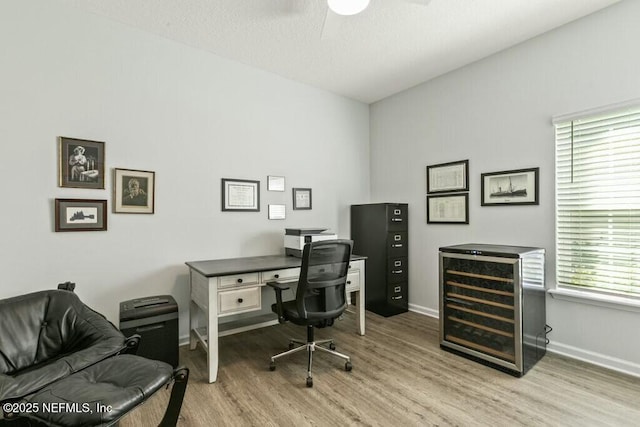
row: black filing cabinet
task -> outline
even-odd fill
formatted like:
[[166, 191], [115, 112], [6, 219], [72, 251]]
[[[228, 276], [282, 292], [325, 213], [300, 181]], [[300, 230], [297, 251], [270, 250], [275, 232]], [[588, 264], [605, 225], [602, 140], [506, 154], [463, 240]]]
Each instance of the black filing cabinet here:
[[137, 355], [151, 359], [163, 361], [177, 367], [179, 362], [178, 345], [178, 307], [174, 298], [169, 295], [161, 295], [134, 299], [120, 303], [120, 330], [127, 337], [136, 334], [141, 336], [140, 343], [138, 348]]
[[367, 257], [366, 268], [365, 291], [366, 309], [384, 316], [390, 316], [408, 311], [408, 205], [404, 203], [376, 203], [378, 204], [351, 205], [351, 238], [354, 242], [353, 253]]

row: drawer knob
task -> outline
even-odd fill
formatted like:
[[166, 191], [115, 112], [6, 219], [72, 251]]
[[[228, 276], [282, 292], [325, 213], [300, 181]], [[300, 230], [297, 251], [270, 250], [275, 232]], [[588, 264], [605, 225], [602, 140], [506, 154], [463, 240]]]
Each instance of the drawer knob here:
[[238, 298], [237, 301], [238, 303], [242, 303], [243, 302], [243, 298]]
[[241, 279], [240, 277], [238, 280], [237, 278], [237, 283], [242, 283], [243, 281], [242, 277]]
[[278, 279], [280, 277], [279, 274], [275, 274], [274, 277], [274, 278]]
[[347, 281], [346, 284], [351, 284], [351, 281]]

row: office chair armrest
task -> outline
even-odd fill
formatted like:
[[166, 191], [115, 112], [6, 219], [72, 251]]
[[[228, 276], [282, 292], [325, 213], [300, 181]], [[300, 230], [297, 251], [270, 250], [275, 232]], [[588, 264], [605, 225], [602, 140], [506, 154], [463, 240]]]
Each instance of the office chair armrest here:
[[275, 292], [279, 292], [290, 289], [289, 283], [295, 283], [298, 281], [289, 281], [285, 282], [271, 281], [272, 282], [267, 282], [266, 284], [272, 287], [277, 291]]
[[281, 282], [274, 281], [270, 282], [265, 283], [274, 289], [276, 293], [276, 309], [279, 323], [285, 323], [283, 311], [282, 291], [290, 289], [289, 283], [294, 283], [294, 281], [288, 282]]

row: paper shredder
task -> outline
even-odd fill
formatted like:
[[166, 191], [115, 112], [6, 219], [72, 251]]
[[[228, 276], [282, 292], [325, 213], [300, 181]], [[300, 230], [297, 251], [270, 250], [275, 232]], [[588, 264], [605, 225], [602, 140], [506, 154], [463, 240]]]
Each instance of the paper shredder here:
[[129, 300], [120, 303], [120, 329], [123, 334], [128, 337], [134, 334], [140, 335], [141, 337], [137, 355], [151, 359], [164, 361], [177, 368], [179, 359], [178, 350], [178, 307], [174, 298], [169, 295], [159, 295]]

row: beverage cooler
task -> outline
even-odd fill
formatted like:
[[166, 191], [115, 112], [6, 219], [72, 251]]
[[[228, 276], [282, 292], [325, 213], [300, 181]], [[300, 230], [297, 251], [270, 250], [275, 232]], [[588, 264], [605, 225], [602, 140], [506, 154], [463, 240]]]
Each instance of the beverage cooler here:
[[545, 286], [544, 275], [545, 251], [541, 248], [478, 244], [465, 244], [440, 248], [439, 258], [440, 296], [440, 346], [444, 349], [517, 376], [523, 376], [546, 352]]

